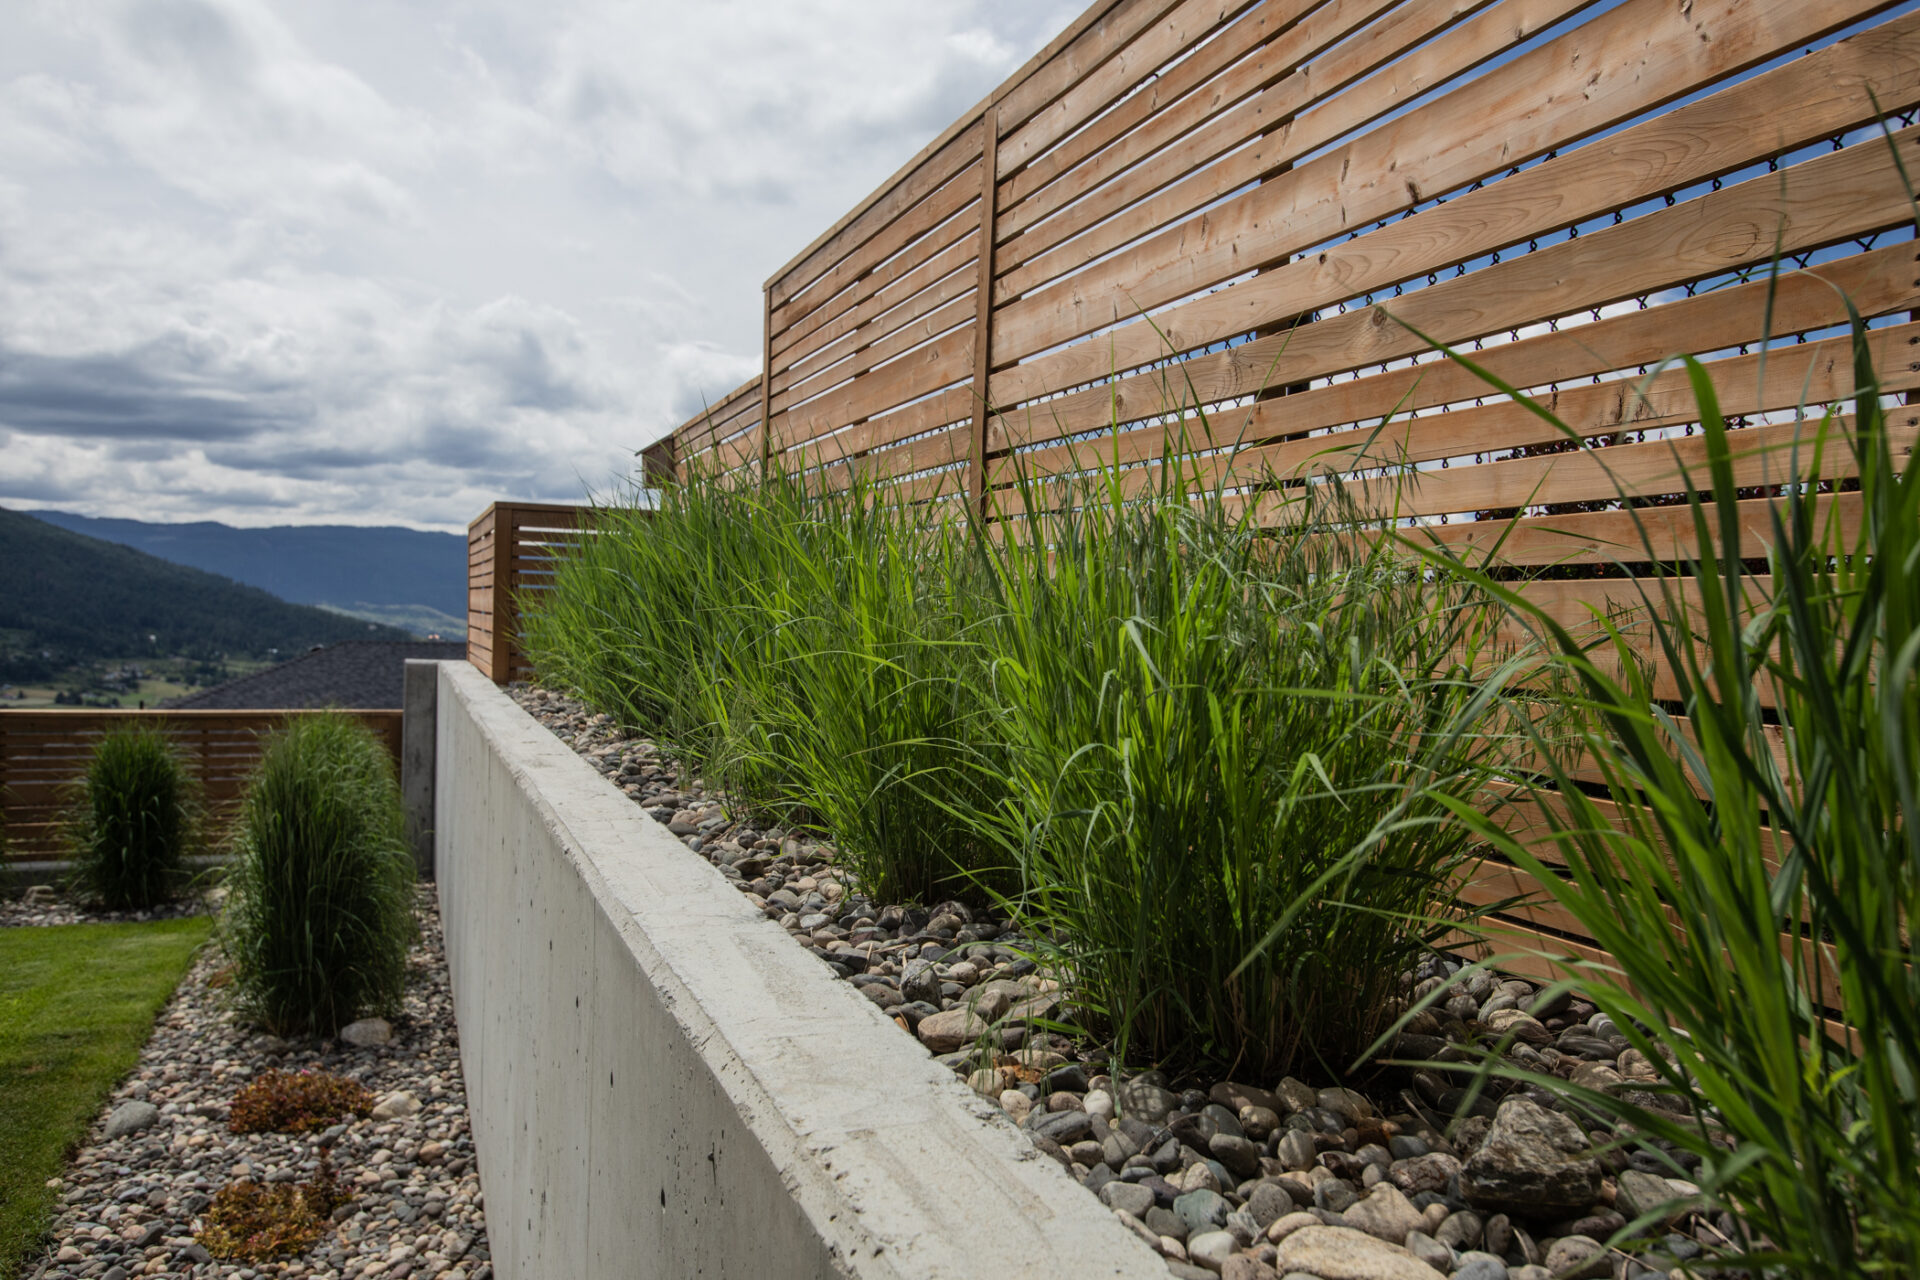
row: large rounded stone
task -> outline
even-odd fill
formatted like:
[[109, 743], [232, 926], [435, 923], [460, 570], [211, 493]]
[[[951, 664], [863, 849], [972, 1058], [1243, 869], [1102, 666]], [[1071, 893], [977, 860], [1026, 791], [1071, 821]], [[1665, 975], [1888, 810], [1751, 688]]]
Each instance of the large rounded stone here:
[[1275, 1153], [1284, 1169], [1302, 1171], [1312, 1168], [1316, 1161], [1316, 1147], [1310, 1135], [1299, 1130], [1288, 1130], [1280, 1139]]
[[1304, 1272], [1325, 1280], [1444, 1280], [1442, 1273], [1411, 1255], [1407, 1250], [1351, 1228], [1313, 1225], [1292, 1232], [1279, 1242], [1277, 1269], [1283, 1272]]
[[1375, 1186], [1369, 1195], [1342, 1211], [1347, 1224], [1389, 1243], [1403, 1242], [1409, 1232], [1420, 1230], [1424, 1225], [1424, 1216], [1394, 1185], [1384, 1183]]
[[1657, 1210], [1664, 1210], [1660, 1223], [1664, 1226], [1678, 1216], [1676, 1209], [1684, 1208], [1673, 1204], [1681, 1195], [1666, 1178], [1638, 1170], [1628, 1169], [1618, 1174], [1616, 1205], [1625, 1216], [1632, 1219]]
[[1125, 1213], [1135, 1218], [1144, 1220], [1148, 1210], [1154, 1206], [1155, 1198], [1151, 1190], [1137, 1184], [1113, 1181], [1100, 1188], [1099, 1197], [1108, 1207]]
[[376, 1120], [387, 1120], [402, 1119], [419, 1113], [422, 1104], [414, 1094], [408, 1091], [402, 1090], [391, 1092], [379, 1099], [369, 1115]]
[[1431, 1152], [1420, 1156], [1395, 1161], [1388, 1167], [1387, 1178], [1399, 1189], [1410, 1195], [1415, 1195], [1421, 1192], [1443, 1192], [1454, 1176], [1461, 1171], [1461, 1162], [1453, 1156], [1443, 1153]]
[[393, 1038], [392, 1026], [384, 1019], [375, 1017], [355, 1021], [341, 1028], [338, 1034], [341, 1040], [356, 1047], [374, 1047], [390, 1043]]
[[1557, 1280], [1607, 1280], [1613, 1272], [1608, 1254], [1596, 1240], [1583, 1235], [1571, 1235], [1554, 1241], [1545, 1254], [1544, 1264]]
[[1571, 1120], [1522, 1097], [1503, 1101], [1483, 1142], [1466, 1163], [1461, 1174], [1462, 1195], [1475, 1206], [1538, 1217], [1584, 1209], [1594, 1203], [1601, 1190], [1602, 1165], [1590, 1155], [1590, 1143], [1584, 1132]]
[[1216, 1191], [1201, 1189], [1186, 1192], [1175, 1200], [1172, 1211], [1187, 1225], [1189, 1234], [1197, 1234], [1223, 1227], [1232, 1206]]
[[1121, 1088], [1117, 1099], [1121, 1114], [1151, 1124], [1160, 1124], [1179, 1104], [1178, 1096], [1155, 1082], [1137, 1079], [1126, 1083]]
[[1190, 1236], [1186, 1243], [1186, 1250], [1189, 1258], [1193, 1263], [1210, 1271], [1220, 1272], [1229, 1258], [1233, 1256], [1239, 1244], [1230, 1232], [1215, 1230]]
[[1216, 1133], [1208, 1142], [1209, 1153], [1239, 1179], [1243, 1180], [1259, 1176], [1261, 1152], [1259, 1147], [1245, 1138], [1224, 1133]]
[[159, 1109], [149, 1102], [136, 1100], [123, 1103], [110, 1114], [105, 1131], [106, 1139], [115, 1139], [126, 1135], [143, 1131], [155, 1125], [159, 1119]]
[[1294, 1211], [1294, 1201], [1285, 1189], [1276, 1183], [1262, 1180], [1254, 1186], [1246, 1201], [1246, 1209], [1258, 1225], [1263, 1229], [1279, 1218]]
[[1452, 1280], [1508, 1280], [1509, 1270], [1504, 1260], [1490, 1253], [1469, 1251], [1459, 1255]]
[[1483, 1015], [1483, 1022], [1492, 1033], [1499, 1036], [1511, 1035], [1518, 1041], [1538, 1047], [1551, 1043], [1554, 1037], [1536, 1018], [1517, 1009], [1506, 1009]]
[[954, 1052], [974, 1042], [988, 1030], [988, 1023], [970, 1009], [956, 1008], [922, 1018], [915, 1033], [931, 1052], [938, 1054]]

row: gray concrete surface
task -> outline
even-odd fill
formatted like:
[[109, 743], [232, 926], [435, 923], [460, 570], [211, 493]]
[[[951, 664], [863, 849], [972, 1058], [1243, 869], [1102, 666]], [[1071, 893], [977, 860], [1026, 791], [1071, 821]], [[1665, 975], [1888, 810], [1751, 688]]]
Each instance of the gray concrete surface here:
[[406, 658], [403, 679], [401, 773], [401, 786], [406, 818], [406, 834], [414, 853], [417, 873], [424, 879], [433, 875], [434, 764], [437, 727], [438, 661]]
[[1015, 1278], [1121, 1277], [1165, 1280], [1160, 1259], [1028, 1142], [993, 1104], [975, 1096], [848, 984], [836, 979], [723, 879], [466, 663], [439, 667], [435, 855], [462, 1052], [495, 1268], [502, 1280], [726, 1277]]

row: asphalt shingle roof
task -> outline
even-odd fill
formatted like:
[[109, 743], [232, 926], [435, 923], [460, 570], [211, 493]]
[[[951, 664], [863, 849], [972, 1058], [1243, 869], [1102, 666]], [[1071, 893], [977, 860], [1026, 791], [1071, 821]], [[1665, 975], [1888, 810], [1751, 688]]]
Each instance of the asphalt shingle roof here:
[[458, 660], [465, 657], [465, 642], [419, 641], [414, 642], [348, 641], [314, 650], [269, 668], [166, 703], [173, 708], [240, 710], [308, 708], [334, 706], [349, 709], [400, 709], [406, 659]]

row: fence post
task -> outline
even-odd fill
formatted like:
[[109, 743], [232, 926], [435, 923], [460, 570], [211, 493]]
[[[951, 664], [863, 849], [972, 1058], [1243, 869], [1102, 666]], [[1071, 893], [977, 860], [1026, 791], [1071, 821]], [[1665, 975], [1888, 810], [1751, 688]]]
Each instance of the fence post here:
[[401, 765], [401, 781], [408, 837], [419, 877], [426, 881], [435, 879], [434, 847], [438, 661], [407, 658], [404, 669]]
[[763, 286], [763, 355], [761, 389], [761, 422], [760, 479], [763, 486], [767, 481], [772, 449], [771, 395], [772, 359], [771, 343], [773, 318], [773, 305], [770, 284]]
[[641, 466], [641, 485], [647, 488], [659, 488], [666, 484], [676, 483], [678, 479], [678, 459], [677, 455], [678, 433], [678, 428], [675, 432], [640, 450]]
[[987, 441], [991, 412], [989, 393], [990, 378], [997, 191], [997, 148], [999, 128], [999, 107], [989, 105], [982, 114], [982, 177], [975, 331], [974, 390], [974, 417], [970, 448], [969, 497], [975, 514], [984, 519], [987, 514]]
[[[468, 528], [468, 549], [467, 659], [490, 679], [496, 678], [499, 656], [498, 649], [499, 553], [502, 504], [493, 503]], [[484, 578], [487, 586], [478, 585]], [[483, 650], [485, 661], [479, 660]]]

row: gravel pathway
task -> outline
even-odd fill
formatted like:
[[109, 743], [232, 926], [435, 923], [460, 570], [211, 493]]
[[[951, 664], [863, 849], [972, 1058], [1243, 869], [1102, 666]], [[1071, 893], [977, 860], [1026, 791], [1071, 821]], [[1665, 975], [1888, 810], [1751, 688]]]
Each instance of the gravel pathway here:
[[[491, 1279], [482, 1198], [473, 1154], [439, 922], [430, 886], [416, 898], [420, 937], [411, 953], [406, 994], [387, 1043], [357, 1047], [335, 1040], [283, 1041], [237, 1025], [223, 996], [225, 961], [215, 946], [205, 949], [162, 1014], [134, 1072], [114, 1093], [67, 1172], [46, 1258], [25, 1272], [36, 1280], [122, 1280], [135, 1275], [206, 1278], [300, 1276], [318, 1280]], [[330, 1147], [333, 1167], [355, 1198], [335, 1211], [333, 1225], [309, 1253], [289, 1260], [251, 1265], [214, 1261], [193, 1237], [216, 1190], [241, 1178], [260, 1183], [305, 1181], [317, 1170], [323, 1142]], [[237, 1089], [269, 1069], [319, 1068], [358, 1080], [381, 1100], [373, 1115], [309, 1135], [228, 1132], [228, 1107]]]
[[[951, 902], [924, 908], [870, 902], [824, 843], [808, 835], [736, 821], [720, 796], [681, 776], [650, 740], [626, 737], [609, 717], [550, 690], [515, 685], [514, 698], [840, 976], [850, 981], [983, 1096], [994, 1099], [1034, 1142], [1164, 1257], [1176, 1277], [1269, 1280], [1336, 1277], [1346, 1280], [1618, 1280], [1665, 1275], [1732, 1227], [1688, 1209], [1687, 1156], [1604, 1152], [1612, 1136], [1544, 1091], [1496, 1085], [1472, 1104], [1456, 1078], [1430, 1069], [1390, 1076], [1373, 1096], [1303, 1082], [1171, 1081], [1152, 1071], [1115, 1083], [1098, 1048], [1026, 1025], [1059, 1012], [1062, 992], [1021, 955], [1023, 941], [1013, 923]], [[1391, 1057], [1461, 1061], [1460, 1043], [1514, 1037], [1508, 1055], [1529, 1068], [1594, 1088], [1646, 1091], [1657, 1075], [1603, 1014], [1565, 995], [1543, 1002], [1538, 985], [1487, 973], [1462, 974], [1460, 963], [1435, 954], [1406, 979], [1415, 997], [1445, 990], [1445, 1000], [1411, 1022]], [[1668, 1220], [1625, 1252], [1602, 1246], [1628, 1219], [1669, 1204]]]

